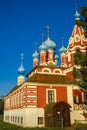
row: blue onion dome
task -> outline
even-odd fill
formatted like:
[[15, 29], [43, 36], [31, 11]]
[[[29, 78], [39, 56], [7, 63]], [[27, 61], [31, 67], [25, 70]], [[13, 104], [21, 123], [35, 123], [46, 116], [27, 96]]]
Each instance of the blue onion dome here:
[[47, 48], [44, 42], [44, 34], [42, 32], [42, 43], [39, 47], [40, 52], [42, 50], [46, 51], [47, 49]]
[[64, 47], [64, 43], [63, 38], [62, 36], [62, 46], [59, 50], [59, 54], [65, 53], [67, 49]]
[[54, 58], [57, 60], [58, 60], [59, 56], [56, 54]]
[[46, 45], [48, 49], [54, 49], [52, 50], [56, 49], [56, 45], [55, 42], [50, 39], [50, 26], [48, 24], [46, 27], [48, 33], [48, 37], [46, 41], [45, 40], [45, 45]]
[[23, 58], [24, 54], [22, 52], [21, 55], [21, 65], [18, 69], [18, 73], [21, 75], [24, 75], [25, 71], [26, 71], [24, 67], [23, 66]]
[[76, 9], [75, 18], [75, 20], [79, 20], [80, 19], [80, 15]]
[[45, 46], [46, 45], [48, 49], [54, 49], [52, 50], [56, 49], [56, 45], [55, 42], [50, 39], [50, 38], [49, 36], [45, 42]]
[[22, 64], [21, 65], [18, 69], [18, 73], [21, 75], [24, 75], [25, 71], [26, 71]]
[[34, 58], [39, 58], [39, 54], [36, 49], [32, 56], [34, 60]]
[[40, 50], [45, 50], [46, 52], [47, 48], [44, 42], [43, 41], [42, 45], [39, 46], [39, 50], [42, 51]]
[[66, 49], [63, 45], [62, 48], [59, 49], [59, 54], [65, 53], [66, 51]]

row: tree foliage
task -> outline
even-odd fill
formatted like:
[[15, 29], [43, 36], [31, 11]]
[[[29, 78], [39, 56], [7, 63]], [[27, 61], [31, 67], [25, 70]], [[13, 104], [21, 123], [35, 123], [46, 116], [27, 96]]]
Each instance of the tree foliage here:
[[0, 114], [3, 114], [4, 107], [4, 103], [3, 99], [0, 99]]
[[87, 89], [87, 53], [85, 54], [81, 54], [83, 53], [79, 50], [76, 50], [76, 53], [74, 55], [74, 60], [76, 67], [73, 68], [73, 74], [75, 78], [76, 78], [79, 85], [84, 88]]
[[[84, 88], [87, 89], [87, 51], [86, 49], [86, 54], [81, 54], [83, 53], [79, 50], [76, 50], [76, 53], [74, 55], [74, 61], [77, 67], [74, 67], [73, 70], [73, 74], [75, 78], [76, 78], [79, 85]], [[81, 10], [80, 14], [82, 15], [82, 19], [76, 21], [76, 22], [78, 26], [82, 26], [84, 30], [84, 34], [87, 39], [87, 7], [85, 6], [84, 5], [81, 9]]]
[[80, 14], [82, 15], [82, 19], [81, 19], [75, 22], [80, 26], [82, 26], [85, 32], [85, 37], [87, 37], [87, 7], [85, 6], [84, 5], [81, 9]]

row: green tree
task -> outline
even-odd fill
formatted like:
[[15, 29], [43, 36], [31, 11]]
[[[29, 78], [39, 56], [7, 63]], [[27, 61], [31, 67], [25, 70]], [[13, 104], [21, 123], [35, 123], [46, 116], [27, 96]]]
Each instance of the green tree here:
[[79, 50], [76, 50], [76, 53], [74, 55], [74, 60], [76, 67], [73, 68], [73, 74], [75, 78], [76, 78], [79, 85], [84, 88], [87, 89], [87, 52], [86, 50], [86, 54], [81, 54], [83, 53]]
[[0, 114], [3, 114], [4, 108], [4, 100], [2, 99], [0, 99]]
[[80, 20], [76, 21], [77, 25], [82, 26], [85, 32], [84, 35], [85, 33], [85, 37], [87, 37], [87, 7], [85, 6], [84, 5], [81, 9], [80, 13], [82, 17]]

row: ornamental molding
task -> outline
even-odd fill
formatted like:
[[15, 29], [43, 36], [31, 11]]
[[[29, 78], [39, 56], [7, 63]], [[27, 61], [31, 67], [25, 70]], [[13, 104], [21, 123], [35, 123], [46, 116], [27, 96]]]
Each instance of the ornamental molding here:
[[68, 48], [66, 53], [67, 55], [69, 51], [70, 52], [72, 53], [72, 50], [74, 52], [78, 49], [85, 51], [86, 47], [87, 46], [76, 45], [78, 46], [76, 46], [72, 48]]
[[67, 68], [62, 72], [66, 73], [71, 72], [73, 71], [73, 67], [69, 67], [71, 68]]
[[46, 63], [51, 64], [55, 65], [55, 62], [51, 60]]
[[[56, 74], [61, 74], [62, 75], [62, 70], [61, 69], [55, 69], [53, 70], [53, 74], [55, 74], [56, 73]], [[57, 73], [56, 73], [57, 72]]]
[[45, 68], [42, 69], [43, 74], [44, 73], [48, 73], [46, 74], [51, 73], [51, 69], [45, 67]]

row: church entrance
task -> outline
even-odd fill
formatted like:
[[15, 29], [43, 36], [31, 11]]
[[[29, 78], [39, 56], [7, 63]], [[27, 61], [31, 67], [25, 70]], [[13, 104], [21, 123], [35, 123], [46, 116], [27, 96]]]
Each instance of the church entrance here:
[[48, 127], [63, 127], [70, 126], [70, 107], [71, 107], [68, 103], [62, 102], [58, 102], [56, 103], [51, 103], [47, 105], [46, 104], [45, 111], [45, 126]]

